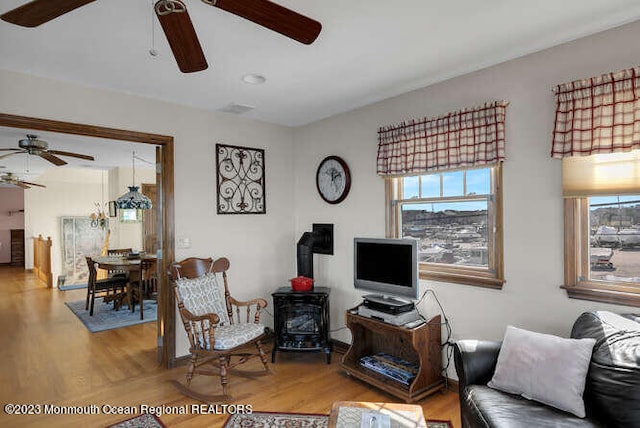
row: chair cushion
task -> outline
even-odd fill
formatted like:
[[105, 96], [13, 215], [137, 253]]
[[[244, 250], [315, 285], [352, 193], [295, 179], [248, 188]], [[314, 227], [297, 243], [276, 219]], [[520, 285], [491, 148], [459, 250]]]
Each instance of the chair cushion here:
[[225, 301], [224, 294], [216, 279], [215, 274], [208, 273], [196, 278], [180, 278], [175, 281], [178, 293], [186, 309], [196, 316], [214, 313], [218, 315], [220, 319], [220, 324], [224, 325], [229, 324], [229, 319]]
[[265, 326], [261, 324], [249, 323], [251, 324], [239, 324], [220, 326], [215, 329], [215, 337], [214, 350], [225, 350], [233, 348], [248, 342], [258, 337], [264, 333]]

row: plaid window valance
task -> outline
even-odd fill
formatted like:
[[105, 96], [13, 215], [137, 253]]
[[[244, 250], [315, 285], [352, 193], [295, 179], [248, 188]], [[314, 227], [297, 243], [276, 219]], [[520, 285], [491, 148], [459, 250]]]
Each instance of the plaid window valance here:
[[377, 173], [384, 176], [395, 175], [413, 175], [436, 171], [495, 164], [504, 160], [504, 145], [505, 113], [508, 103], [504, 101], [497, 101], [481, 106], [450, 113], [438, 117], [406, 122], [398, 125], [380, 128], [378, 133], [379, 139], [377, 162]]
[[599, 153], [609, 153], [629, 151], [640, 148], [640, 66], [591, 78], [558, 85], [554, 90], [557, 101], [557, 105], [551, 155], [554, 159], [574, 156], [586, 156]]

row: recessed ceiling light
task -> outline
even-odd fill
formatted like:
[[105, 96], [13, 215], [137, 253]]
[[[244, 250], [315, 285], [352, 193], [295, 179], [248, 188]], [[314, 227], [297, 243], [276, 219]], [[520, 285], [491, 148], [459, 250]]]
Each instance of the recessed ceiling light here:
[[242, 77], [242, 81], [249, 84], [262, 84], [266, 82], [266, 78], [262, 75], [258, 74], [247, 74]]

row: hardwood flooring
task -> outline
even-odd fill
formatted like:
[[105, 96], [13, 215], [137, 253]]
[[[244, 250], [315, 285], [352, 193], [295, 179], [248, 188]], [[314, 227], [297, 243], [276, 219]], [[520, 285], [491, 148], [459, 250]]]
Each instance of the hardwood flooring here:
[[[0, 426], [49, 428], [75, 426], [104, 427], [132, 416], [124, 414], [106, 414], [105, 410], [140, 411], [142, 405], [167, 413], [171, 410], [187, 409], [187, 414], [161, 414], [161, 420], [169, 427], [221, 427], [229, 414], [221, 414], [222, 408], [212, 408], [211, 414], [199, 414], [190, 406], [201, 404], [180, 394], [170, 385], [171, 380], [183, 381], [185, 366], [169, 370], [162, 369], [156, 361], [156, 325], [151, 323], [91, 334], [63, 303], [84, 299], [87, 290], [62, 291], [47, 289], [33, 275], [16, 268], [0, 266], [0, 400], [2, 404], [40, 405], [40, 412], [44, 412], [44, 405], [54, 405], [53, 410], [69, 410], [71, 406], [84, 406], [98, 414], [80, 415], [9, 415], [0, 410]], [[342, 355], [334, 353], [331, 364], [327, 365], [322, 353], [278, 353], [276, 363], [272, 365], [273, 375], [250, 380], [237, 377], [230, 377], [230, 392], [233, 396], [232, 404], [250, 406], [255, 411], [277, 411], [328, 414], [334, 401], [356, 401], [397, 402], [395, 398], [347, 376], [338, 366]], [[434, 394], [420, 402], [427, 418], [451, 420], [456, 428], [460, 426], [458, 395], [452, 392]], [[191, 384], [211, 393], [219, 392], [218, 379], [199, 376]]]

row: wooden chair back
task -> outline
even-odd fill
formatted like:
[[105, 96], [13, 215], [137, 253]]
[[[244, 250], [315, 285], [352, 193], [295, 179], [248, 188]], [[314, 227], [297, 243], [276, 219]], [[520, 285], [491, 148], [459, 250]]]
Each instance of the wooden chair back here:
[[203, 275], [212, 270], [213, 258], [201, 258], [191, 257], [171, 265], [169, 271], [169, 278], [174, 281], [180, 277], [193, 279]]
[[157, 263], [155, 259], [142, 259], [140, 265], [141, 271], [140, 273], [144, 291], [147, 296], [157, 293]]
[[[212, 258], [201, 258], [191, 257], [171, 265], [169, 273], [169, 278], [173, 281], [179, 278], [196, 278], [210, 272], [216, 274], [221, 274], [223, 279], [225, 304], [230, 323], [234, 324], [233, 310], [230, 292], [229, 291], [227, 276], [227, 271], [230, 267], [230, 263], [228, 259], [224, 257], [219, 258], [214, 261]], [[174, 289], [179, 308], [182, 303], [176, 287], [174, 285]]]
[[96, 263], [95, 262], [91, 257], [87, 256], [86, 259], [87, 264], [88, 268], [88, 273], [89, 275], [87, 285], [89, 289], [94, 290], [95, 290], [97, 279], [97, 270], [95, 265]]
[[107, 249], [107, 255], [110, 256], [127, 256], [132, 252], [132, 248], [121, 248], [119, 249]]
[[[132, 252], [132, 248], [121, 248], [119, 249], [107, 249], [107, 256], [121, 256], [126, 257]], [[115, 276], [124, 277], [128, 277], [129, 273], [123, 270], [113, 270], [108, 273], [108, 277], [117, 277]]]

